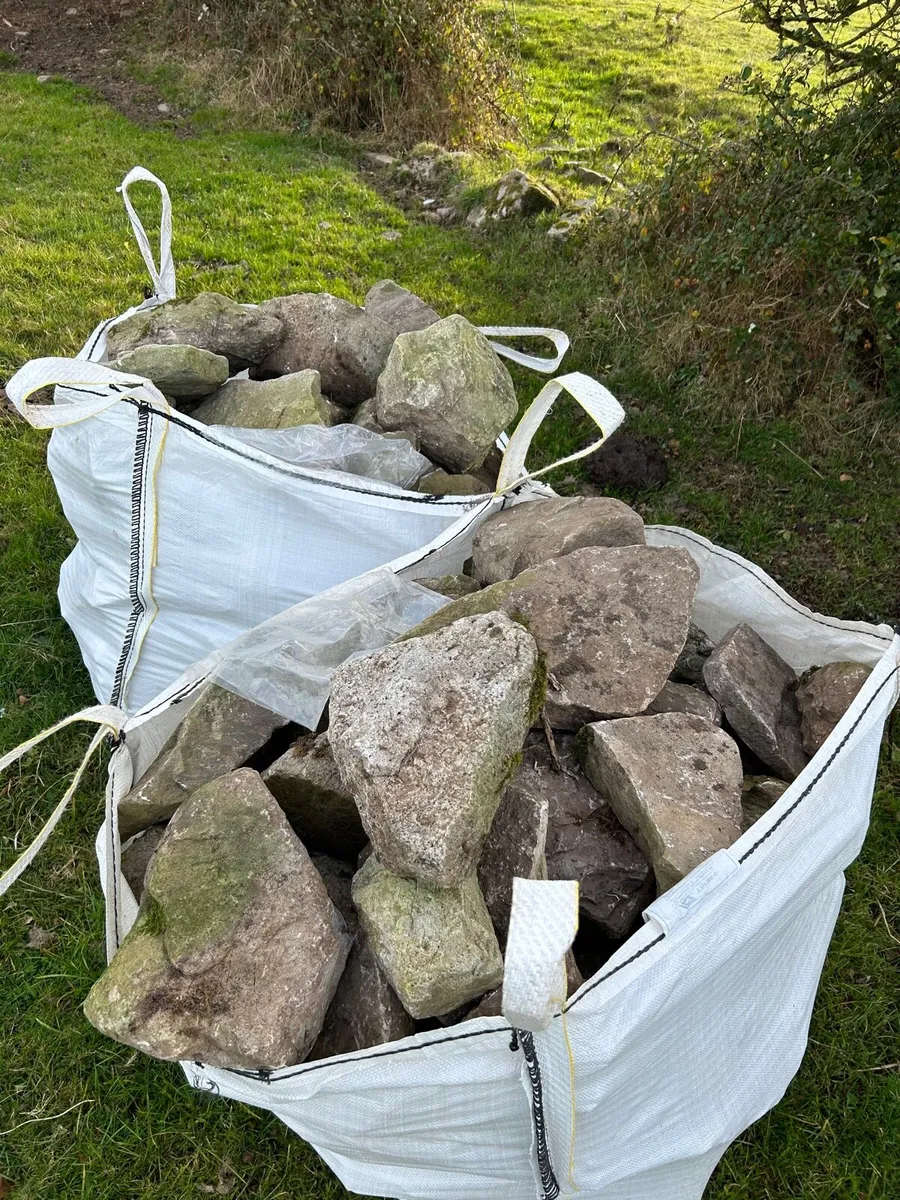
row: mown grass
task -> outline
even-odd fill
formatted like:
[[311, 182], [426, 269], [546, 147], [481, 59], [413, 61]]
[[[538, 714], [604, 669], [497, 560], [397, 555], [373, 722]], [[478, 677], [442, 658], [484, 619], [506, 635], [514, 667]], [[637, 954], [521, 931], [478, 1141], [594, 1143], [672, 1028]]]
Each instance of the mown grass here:
[[[464, 231], [415, 224], [359, 179], [351, 147], [269, 134], [211, 134], [181, 141], [170, 132], [138, 130], [87, 94], [65, 85], [0, 74], [0, 380], [35, 354], [74, 353], [97, 320], [136, 301], [146, 281], [114, 187], [136, 161], [166, 178], [175, 203], [175, 248], [182, 294], [215, 288], [249, 301], [290, 290], [325, 289], [358, 300], [374, 279], [392, 275], [446, 312], [460, 310], [477, 322], [559, 324], [574, 336], [568, 367], [597, 373], [626, 403], [632, 428], [659, 436], [670, 452], [671, 482], [659, 492], [628, 496], [650, 519], [685, 524], [757, 560], [802, 600], [837, 615], [863, 619], [897, 617], [898, 504], [895, 462], [867, 436], [840, 437], [811, 454], [796, 423], [740, 421], [709, 403], [693, 377], [654, 382], [636, 367], [635, 331], [623, 331], [605, 301], [613, 285], [576, 246], [559, 247], [529, 226], [475, 237]], [[0, 1174], [16, 1183], [15, 1200], [182, 1200], [231, 1183], [227, 1195], [272, 1200], [326, 1200], [346, 1195], [317, 1158], [273, 1117], [190, 1091], [177, 1068], [150, 1061], [98, 1036], [82, 1017], [79, 1004], [102, 966], [102, 907], [92, 843], [102, 810], [100, 763], [49, 847], [0, 908], [0, 1133]], [[898, 1107], [896, 979], [900, 803], [900, 741], [885, 750], [869, 840], [855, 867], [815, 1013], [809, 1053], [785, 1100], [727, 1153], [708, 1194], [717, 1200], [885, 1200], [898, 1194]], [[0, 436], [0, 753], [90, 700], [88, 681], [54, 596], [58, 569], [72, 542], [44, 466], [44, 437], [4, 418]], [[77, 731], [54, 740], [0, 783], [0, 867], [8, 865], [39, 827], [87, 740]], [[589, 431], [573, 409], [564, 403], [535, 450], [539, 461], [579, 443]], [[53, 936], [41, 949], [27, 947], [34, 926]], [[577, 469], [557, 481], [562, 490], [577, 490], [582, 476]], [[523, 400], [537, 392], [536, 380], [520, 375]]]

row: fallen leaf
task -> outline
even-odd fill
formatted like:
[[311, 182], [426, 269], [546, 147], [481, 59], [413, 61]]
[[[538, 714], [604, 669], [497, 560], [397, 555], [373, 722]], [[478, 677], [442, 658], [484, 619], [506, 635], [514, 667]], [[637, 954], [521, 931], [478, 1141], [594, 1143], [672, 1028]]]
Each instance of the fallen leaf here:
[[848, 482], [853, 479], [853, 475], [845, 472], [840, 474], [839, 479], [840, 482]]
[[19, 705], [27, 705], [29, 698], [21, 689], [17, 689], [17, 697]]
[[34, 924], [29, 931], [27, 946], [32, 949], [43, 949], [53, 941], [56, 935], [52, 932], [46, 930]]
[[12, 1196], [15, 1186], [13, 1182], [6, 1177], [0, 1176], [0, 1200], [6, 1200], [6, 1198]]

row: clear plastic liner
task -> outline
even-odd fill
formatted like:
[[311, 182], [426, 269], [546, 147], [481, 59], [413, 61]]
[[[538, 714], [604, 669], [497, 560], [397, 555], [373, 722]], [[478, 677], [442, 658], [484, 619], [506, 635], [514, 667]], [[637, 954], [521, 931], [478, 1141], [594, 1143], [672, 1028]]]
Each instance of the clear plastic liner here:
[[297, 466], [341, 471], [409, 489], [420, 477], [433, 469], [432, 463], [414, 449], [407, 439], [391, 438], [354, 424], [342, 424], [331, 427], [306, 425], [283, 429], [261, 429], [225, 426], [211, 426], [215, 431]]

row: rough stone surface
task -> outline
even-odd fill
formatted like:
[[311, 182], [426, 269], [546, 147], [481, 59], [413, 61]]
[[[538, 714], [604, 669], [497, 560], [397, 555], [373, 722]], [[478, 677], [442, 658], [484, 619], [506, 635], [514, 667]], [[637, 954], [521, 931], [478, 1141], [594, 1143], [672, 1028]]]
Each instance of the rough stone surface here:
[[353, 896], [363, 927], [376, 958], [407, 1012], [416, 1019], [440, 1016], [500, 985], [503, 972], [503, 961], [487, 908], [474, 874], [467, 877], [458, 888], [435, 888], [390, 872], [372, 854], [353, 879]]
[[871, 673], [871, 669], [861, 664], [850, 662], [835, 662], [820, 668], [809, 675], [799, 686], [796, 693], [796, 699], [801, 718], [801, 730], [804, 749], [809, 756], [816, 754], [848, 708]]
[[722, 724], [722, 711], [716, 701], [705, 691], [693, 686], [668, 680], [659, 693], [645, 711], [649, 715], [665, 712], [678, 712], [687, 713], [703, 717], [715, 724]]
[[279, 429], [311, 424], [330, 426], [333, 422], [332, 407], [322, 395], [318, 371], [305, 370], [268, 380], [235, 379], [226, 383], [192, 413], [193, 417], [205, 424], [264, 429]]
[[525, 624], [545, 658], [548, 675], [546, 712], [553, 727], [575, 729], [599, 717], [640, 714], [659, 693], [684, 643], [699, 572], [691, 556], [685, 550], [642, 546], [588, 547], [523, 571], [515, 580], [501, 581], [452, 603], [404, 635], [407, 639], [432, 632], [465, 615], [502, 609]]
[[506, 783], [533, 717], [539, 685], [538, 651], [529, 633], [502, 613], [492, 613], [459, 622], [428, 637], [393, 644], [362, 659], [346, 662], [334, 672], [330, 705], [330, 743], [342, 779], [356, 799], [362, 820], [379, 860], [391, 870], [440, 887], [456, 887], [474, 869]]
[[139, 902], [142, 897], [147, 866], [166, 832], [166, 825], [158, 824], [150, 827], [139, 834], [123, 849], [121, 857], [121, 867], [122, 873], [132, 892], [135, 899]]
[[157, 345], [147, 344], [123, 353], [111, 364], [116, 370], [138, 375], [152, 381], [166, 397], [175, 401], [196, 399], [208, 396], [225, 382], [229, 374], [229, 362], [224, 356], [188, 345]]
[[416, 485], [416, 490], [422, 493], [438, 495], [484, 495], [486, 490], [485, 485], [483, 481], [469, 474], [451, 474], [439, 468], [420, 478]]
[[309, 1057], [310, 1061], [353, 1052], [388, 1043], [410, 1036], [415, 1032], [414, 1021], [404, 1008], [381, 968], [365, 936], [360, 932], [350, 954], [333, 1000], [326, 1015], [322, 1031]]
[[478, 583], [470, 576], [463, 574], [450, 574], [444, 576], [426, 579], [418, 579], [414, 581], [420, 585], [455, 600], [465, 595], [471, 594], [480, 590]]
[[233, 300], [218, 293], [205, 292], [190, 300], [173, 300], [156, 308], [137, 313], [107, 331], [107, 355], [111, 360], [138, 346], [148, 343], [190, 345], [227, 358], [233, 372], [260, 362], [282, 335], [281, 323], [276, 317], [260, 308], [244, 308]]
[[301, 1062], [316, 1041], [349, 951], [349, 937], [309, 857], [256, 773], [245, 768], [199, 788], [174, 816], [147, 872], [144, 897], [137, 921], [84, 1004], [87, 1017], [101, 1032], [160, 1059], [202, 1061], [210, 1065], [241, 1068], [276, 1068]]
[[379, 425], [375, 413], [375, 400], [371, 397], [352, 412], [352, 423], [353, 423], [389, 438], [402, 438], [410, 442], [414, 449], [419, 450], [419, 439], [417, 433], [412, 429], [386, 430]]
[[480, 525], [473, 540], [473, 575], [483, 585], [514, 577], [527, 568], [587, 546], [617, 546], [644, 543], [644, 522], [635, 511], [620, 501], [609, 497], [587, 498], [576, 497], [540, 500], [519, 504], [494, 514]]
[[364, 302], [365, 310], [383, 322], [395, 337], [402, 333], [421, 330], [440, 320], [439, 314], [416, 295], [389, 279], [378, 281], [368, 292]]
[[345, 406], [359, 405], [374, 394], [376, 382], [386, 363], [393, 339], [389, 329], [378, 319], [357, 306], [328, 294], [299, 293], [270, 300], [261, 306], [261, 311], [280, 320], [283, 330], [282, 339], [260, 364], [257, 373], [262, 376], [279, 375], [310, 369], [320, 372], [322, 391], [336, 402]]
[[777, 802], [789, 786], [785, 781], [771, 777], [749, 775], [744, 777], [741, 798], [743, 816], [742, 827], [745, 831], [753, 824]]
[[322, 879], [331, 902], [344, 919], [349, 935], [355, 939], [359, 931], [359, 922], [355, 907], [352, 902], [351, 887], [355, 869], [351, 864], [328, 855], [313, 852], [310, 857]]
[[668, 479], [668, 466], [662, 447], [656, 439], [648, 437], [639, 437], [626, 431], [618, 430], [599, 449], [584, 460], [588, 477], [593, 484], [602, 488], [612, 487], [641, 489], [662, 486]]
[[[502, 986], [484, 996], [476, 1007], [467, 1012], [465, 1019], [469, 1020], [483, 1017], [502, 1016]], [[583, 985], [584, 979], [577, 965], [574, 955], [570, 949], [565, 958], [566, 974], [567, 998], [572, 997], [577, 990]]]
[[121, 800], [118, 809], [120, 835], [123, 840], [153, 824], [167, 820], [194, 790], [245, 763], [250, 756], [264, 745], [275, 731], [286, 724], [284, 719], [214, 684], [205, 688], [152, 765], [129, 794]]
[[[500, 220], [515, 216], [535, 216], [542, 212], [553, 210], [559, 206], [559, 199], [549, 187], [531, 178], [520, 169], [512, 169], [498, 181], [484, 202], [485, 219]], [[483, 222], [473, 221], [476, 225]]]
[[806, 766], [807, 756], [802, 743], [799, 712], [794, 691], [797, 681], [795, 672], [748, 624], [739, 624], [726, 634], [705, 664], [703, 671], [705, 687], [721, 706], [730, 726], [752, 752], [776, 774], [791, 781]]
[[308, 735], [299, 739], [275, 762], [263, 772], [262, 778], [284, 811], [292, 827], [307, 848], [324, 852], [340, 859], [354, 860], [367, 840], [354, 799], [343, 785], [330, 748], [328, 732], [318, 736]]
[[609, 802], [614, 812], [652, 863], [660, 891], [667, 890], [712, 853], [728, 846], [740, 836], [742, 769], [737, 744], [718, 727], [700, 717], [679, 713], [664, 714], [596, 723], [587, 726], [577, 744], [586, 775]]
[[377, 421], [386, 429], [413, 429], [418, 433], [422, 452], [452, 472], [467, 472], [481, 464], [503, 430], [516, 416], [518, 409], [512, 377], [488, 343], [487, 338], [460, 315], [452, 315], [418, 332], [402, 334], [396, 338], [375, 392]]
[[605, 800], [582, 773], [574, 749], [574, 738], [565, 735], [555, 739], [561, 772], [554, 763], [542, 735], [533, 735], [531, 744], [525, 752], [522, 764], [507, 791], [547, 797], [549, 817], [546, 853], [547, 877], [556, 880], [578, 880], [581, 914], [611, 939], [623, 939], [632, 932], [644, 908], [655, 898], [656, 890], [653, 869]]
[[691, 622], [685, 644], [672, 672], [673, 681], [705, 689], [703, 670], [706, 662], [715, 648], [715, 644], [698, 625]]

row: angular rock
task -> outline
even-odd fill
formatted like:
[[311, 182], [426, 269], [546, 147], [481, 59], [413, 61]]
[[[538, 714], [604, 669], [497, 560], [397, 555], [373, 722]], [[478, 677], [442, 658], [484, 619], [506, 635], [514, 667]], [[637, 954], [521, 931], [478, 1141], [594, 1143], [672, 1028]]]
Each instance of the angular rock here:
[[687, 713], [702, 717], [718, 725], [722, 724], [722, 711], [714, 699], [705, 691], [693, 686], [667, 680], [660, 692], [645, 711], [647, 715], [651, 715], [666, 712], [678, 712]]
[[691, 621], [685, 644], [672, 672], [673, 681], [705, 689], [703, 670], [706, 662], [715, 648], [715, 643], [695, 624]]
[[226, 357], [189, 345], [159, 345], [147, 344], [123, 353], [111, 364], [116, 370], [139, 375], [152, 381], [166, 397], [175, 401], [197, 399], [209, 395], [227, 381], [230, 366]]
[[813, 672], [801, 683], [796, 692], [796, 699], [801, 718], [801, 729], [804, 751], [811, 756], [817, 753], [848, 708], [870, 675], [871, 669], [861, 664], [852, 662], [833, 662]]
[[379, 965], [365, 936], [360, 933], [350, 954], [333, 1000], [326, 1015], [322, 1031], [309, 1057], [310, 1061], [353, 1052], [388, 1043], [410, 1036], [416, 1031], [414, 1021], [404, 1008]]
[[486, 490], [483, 481], [469, 474], [451, 474], [439, 468], [421, 477], [416, 484], [416, 490], [422, 493], [438, 495], [484, 495]]
[[328, 732], [318, 736], [310, 735], [300, 738], [262, 774], [262, 779], [277, 800], [294, 830], [308, 849], [321, 851], [340, 859], [354, 861], [367, 840], [355, 801], [343, 785], [330, 748]]
[[120, 836], [124, 840], [153, 824], [167, 820], [194, 790], [243, 764], [266, 743], [274, 732], [287, 723], [283, 718], [230, 692], [215, 684], [209, 684], [204, 689], [154, 762], [132, 790], [118, 804]]
[[374, 394], [377, 380], [384, 368], [393, 340], [390, 330], [378, 319], [355, 305], [326, 293], [298, 293], [270, 300], [261, 306], [261, 311], [279, 320], [284, 331], [280, 342], [264, 359], [255, 373], [263, 377], [313, 369], [320, 373], [322, 391], [333, 400], [346, 407], [359, 405]]
[[261, 429], [280, 429], [312, 424], [330, 426], [334, 421], [332, 407], [322, 395], [318, 371], [306, 370], [268, 380], [234, 379], [226, 383], [192, 413], [193, 418], [206, 424]]
[[190, 345], [227, 358], [233, 372], [260, 362], [282, 335], [280, 320], [259, 308], [245, 308], [229, 298], [217, 293], [205, 292], [190, 300], [173, 300], [156, 308], [137, 313], [109, 329], [107, 333], [107, 355], [110, 360], [118, 358], [127, 351], [148, 343]]
[[540, 500], [518, 504], [495, 514], [480, 524], [473, 541], [473, 575], [483, 585], [514, 577], [527, 568], [587, 546], [617, 546], [644, 543], [644, 522], [636, 512], [618, 500], [609, 497], [587, 498], [576, 497]]
[[344, 919], [349, 935], [355, 940], [359, 932], [359, 922], [355, 907], [352, 902], [351, 889], [355, 868], [349, 863], [324, 854], [312, 853], [310, 857], [322, 879], [331, 902]]
[[502, 981], [503, 961], [490, 916], [473, 873], [456, 888], [437, 888], [391, 873], [372, 855], [353, 879], [353, 897], [372, 951], [407, 1012], [416, 1019], [442, 1015], [496, 987]]
[[753, 824], [779, 800], [789, 785], [782, 780], [770, 777], [749, 775], [744, 777], [741, 798], [743, 816], [742, 827], [745, 831]]
[[378, 281], [368, 292], [364, 302], [365, 310], [383, 322], [395, 337], [401, 333], [419, 331], [440, 320], [439, 314], [416, 295], [389, 279]]
[[487, 338], [460, 315], [452, 315], [418, 332], [402, 334], [396, 338], [375, 392], [377, 422], [386, 429], [414, 429], [418, 434], [422, 452], [451, 472], [467, 472], [481, 464], [503, 430], [516, 416], [518, 409], [512, 377], [488, 343]]
[[700, 717], [679, 713], [664, 713], [658, 715], [594, 723], [586, 727], [577, 744], [586, 775], [609, 802], [612, 809], [652, 863], [660, 891], [667, 890], [712, 853], [730, 845], [741, 835], [741, 802], [742, 768], [737, 744], [718, 727]]
[[147, 868], [166, 831], [166, 824], [157, 824], [150, 827], [134, 837], [122, 851], [121, 858], [121, 871], [135, 898], [139, 903], [143, 893], [144, 881]]
[[[498, 1016], [502, 1015], [502, 985], [485, 996], [475, 1008], [469, 1010], [465, 1019], [469, 1020], [484, 1017]], [[569, 999], [583, 985], [584, 979], [576, 963], [574, 955], [570, 949], [565, 958], [567, 995]]]
[[393, 644], [366, 657], [344, 663], [332, 676], [329, 740], [342, 779], [354, 797], [376, 855], [388, 869], [439, 887], [457, 887], [474, 869], [510, 773], [515, 764], [542, 693], [537, 649], [528, 632], [503, 614], [493, 613], [461, 621], [428, 637]]
[[498, 180], [486, 199], [484, 206], [487, 217], [493, 220], [500, 220], [515, 216], [529, 217], [558, 207], [559, 199], [549, 187], [531, 178], [525, 172], [514, 168]]
[[199, 788], [175, 815], [148, 869], [144, 896], [137, 921], [85, 1002], [85, 1015], [101, 1032], [155, 1057], [170, 1060], [198, 1060], [213, 1066], [251, 1069], [280, 1067], [302, 1062], [316, 1041], [346, 959], [350, 943], [343, 924], [306, 852], [256, 773], [245, 768]]
[[379, 424], [375, 415], [375, 400], [373, 398], [366, 401], [352, 412], [352, 423], [389, 438], [403, 438], [411, 443], [414, 449], [419, 450], [419, 441], [417, 433], [413, 430], [385, 430]]
[[478, 583], [468, 575], [462, 574], [451, 574], [440, 577], [414, 580], [420, 585], [455, 600], [465, 595], [471, 594], [480, 590]]
[[742, 623], [730, 630], [716, 647], [703, 669], [704, 684], [720, 705], [730, 726], [752, 752], [776, 774], [789, 781], [794, 779], [807, 764], [807, 756], [802, 743], [800, 715], [794, 690], [798, 680], [795, 672], [749, 625]]

